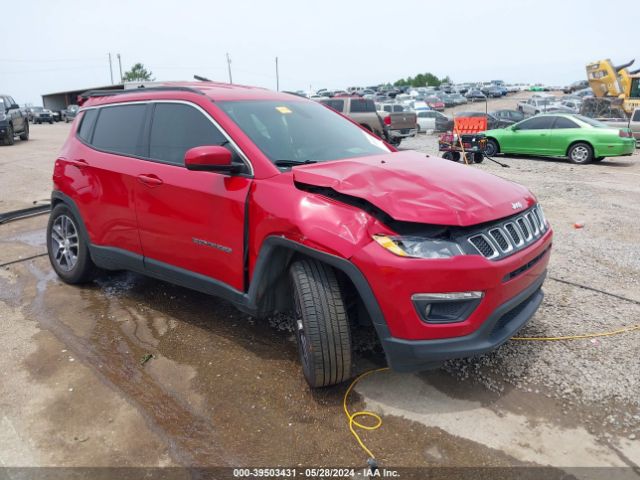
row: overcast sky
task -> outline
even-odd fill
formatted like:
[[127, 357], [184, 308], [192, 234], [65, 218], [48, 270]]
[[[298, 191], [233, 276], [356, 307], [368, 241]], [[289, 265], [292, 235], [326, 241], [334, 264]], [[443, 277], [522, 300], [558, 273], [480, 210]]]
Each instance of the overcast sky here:
[[620, 64], [637, 56], [640, 69], [640, 47], [633, 37], [640, 18], [637, 0], [606, 2], [599, 0], [535, 0], [381, 1], [326, 0], [320, 1], [250, 1], [246, 0], [220, 1], [161, 0], [147, 1], [27, 0], [21, 4], [21, 15], [5, 15], [3, 27], [4, 48], [0, 54], [0, 92], [13, 95], [19, 103], [41, 104], [40, 94], [110, 84], [108, 52], [113, 53], [114, 81], [120, 79], [115, 54], [120, 52], [124, 71], [140, 61], [160, 80], [189, 80], [196, 74], [227, 82], [226, 51], [231, 55], [233, 82], [276, 88], [274, 58], [280, 57], [280, 89], [341, 88], [353, 85], [372, 85], [428, 71], [440, 76], [448, 75], [456, 82], [501, 79], [507, 81], [562, 85], [585, 78], [585, 63], [607, 57]]

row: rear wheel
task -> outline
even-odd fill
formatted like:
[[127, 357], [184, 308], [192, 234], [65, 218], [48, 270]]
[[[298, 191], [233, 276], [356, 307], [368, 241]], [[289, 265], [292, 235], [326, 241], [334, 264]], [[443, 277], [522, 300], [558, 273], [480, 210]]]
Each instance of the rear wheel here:
[[341, 289], [333, 269], [325, 264], [312, 260], [305, 259], [294, 262], [290, 269], [290, 278], [293, 292], [294, 310], [294, 326], [304, 375], [310, 386], [314, 388], [332, 385], [345, 381], [351, 377], [351, 337], [349, 323]]
[[79, 227], [80, 223], [71, 210], [66, 205], [61, 203], [54, 207], [50, 215], [47, 230], [47, 248], [50, 261], [57, 275], [65, 282], [71, 284], [85, 283], [93, 279], [98, 270], [90, 256], [88, 248], [88, 241]]
[[478, 152], [473, 154], [473, 159], [474, 163], [482, 163], [484, 159], [484, 154]]
[[7, 130], [6, 135], [3, 141], [4, 145], [13, 145], [15, 140], [14, 137], [14, 130], [12, 124], [9, 124]]
[[20, 140], [25, 141], [27, 141], [29, 138], [29, 124], [26, 120], [25, 122], [24, 128], [24, 132], [19, 136]]
[[568, 152], [568, 157], [571, 162], [578, 164], [587, 164], [593, 160], [593, 151], [590, 145], [586, 143], [582, 142], [578, 142], [571, 146]]

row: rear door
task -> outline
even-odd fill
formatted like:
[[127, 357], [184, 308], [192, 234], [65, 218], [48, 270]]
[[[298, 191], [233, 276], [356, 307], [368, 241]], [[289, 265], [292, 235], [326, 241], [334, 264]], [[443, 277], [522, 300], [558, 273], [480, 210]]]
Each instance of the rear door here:
[[232, 176], [219, 173], [187, 170], [184, 165], [184, 155], [190, 148], [206, 145], [228, 145], [229, 141], [206, 112], [193, 104], [178, 102], [158, 102], [153, 105], [151, 121], [147, 129], [148, 146], [144, 155], [147, 159], [136, 181], [136, 206], [141, 241], [145, 259], [145, 268], [158, 274], [183, 276], [195, 273], [224, 283], [238, 290], [244, 289], [243, 261], [245, 205], [251, 183], [250, 168], [234, 150], [234, 161], [242, 164], [246, 173]]
[[84, 111], [76, 135], [77, 140], [67, 154], [64, 177], [68, 177], [73, 190], [73, 197], [81, 213], [93, 245], [115, 248], [141, 255], [141, 250], [135, 213], [134, 194], [136, 179], [138, 158], [142, 152], [142, 135], [147, 107], [146, 103], [102, 107], [98, 109], [88, 109]]
[[555, 117], [551, 116], [537, 116], [532, 118], [525, 120], [511, 127], [506, 128], [513, 128], [501, 139], [500, 144], [501, 151], [508, 153], [520, 153], [536, 155], [545, 155], [549, 154], [550, 148], [550, 133]]

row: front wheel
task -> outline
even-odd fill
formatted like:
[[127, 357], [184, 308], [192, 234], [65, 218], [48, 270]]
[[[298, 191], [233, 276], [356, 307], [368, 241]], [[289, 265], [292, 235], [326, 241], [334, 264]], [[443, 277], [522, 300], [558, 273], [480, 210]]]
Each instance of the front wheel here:
[[498, 143], [494, 140], [492, 139], [488, 139], [485, 147], [484, 152], [487, 156], [491, 157], [494, 156], [499, 153], [499, 147]]
[[21, 141], [27, 141], [29, 138], [29, 123], [27, 122], [25, 122], [24, 131], [19, 137]]
[[290, 268], [290, 279], [293, 291], [294, 311], [294, 326], [304, 375], [309, 385], [313, 388], [323, 387], [340, 383], [351, 377], [351, 359], [352, 353], [350, 327], [341, 289], [334, 270], [329, 266], [311, 259], [303, 259], [293, 263]]
[[593, 151], [590, 145], [583, 142], [579, 142], [573, 145], [572, 145], [568, 152], [568, 156], [569, 160], [573, 163], [580, 164], [585, 164], [590, 163], [593, 159]]
[[88, 248], [88, 241], [81, 230], [79, 221], [67, 205], [61, 203], [54, 207], [50, 215], [47, 230], [47, 246], [48, 254], [52, 267], [60, 278], [65, 282], [71, 284], [85, 283], [93, 279], [98, 270], [91, 258]]
[[3, 141], [4, 145], [13, 145], [15, 140], [14, 137], [14, 130], [12, 124], [9, 124], [7, 128], [6, 135]]

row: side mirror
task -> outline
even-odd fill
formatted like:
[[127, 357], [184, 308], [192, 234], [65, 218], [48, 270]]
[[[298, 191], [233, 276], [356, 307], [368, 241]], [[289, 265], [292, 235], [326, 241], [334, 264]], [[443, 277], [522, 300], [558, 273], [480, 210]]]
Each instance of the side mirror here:
[[516, 125], [512, 125], [509, 127], [507, 127], [511, 130], [515, 132], [516, 131], [518, 131], [518, 126]]
[[238, 166], [232, 164], [232, 155], [230, 151], [223, 147], [219, 146], [202, 146], [189, 149], [185, 154], [184, 160], [187, 170], [234, 173], [240, 170]]

